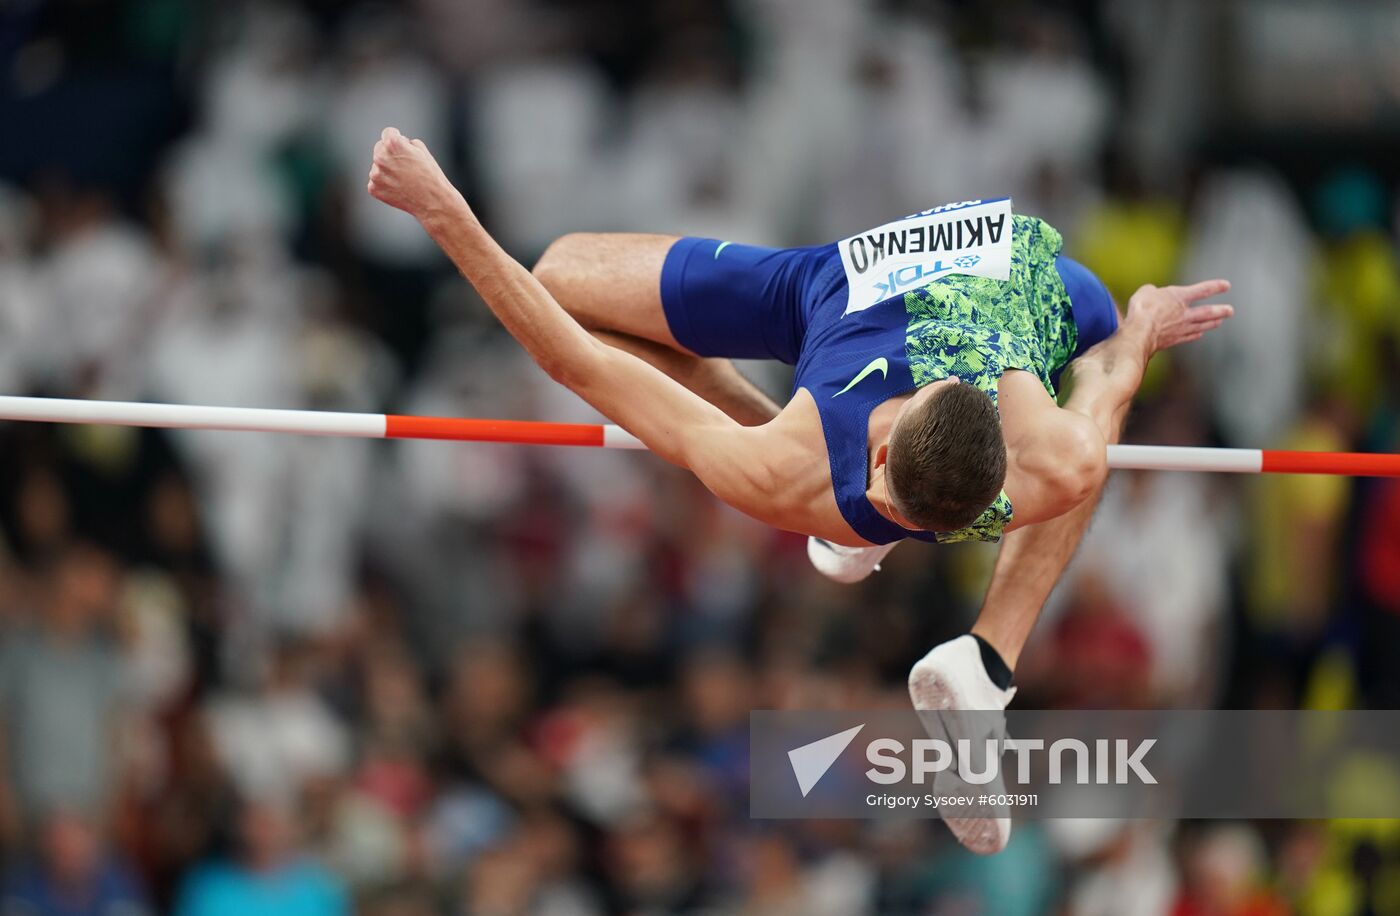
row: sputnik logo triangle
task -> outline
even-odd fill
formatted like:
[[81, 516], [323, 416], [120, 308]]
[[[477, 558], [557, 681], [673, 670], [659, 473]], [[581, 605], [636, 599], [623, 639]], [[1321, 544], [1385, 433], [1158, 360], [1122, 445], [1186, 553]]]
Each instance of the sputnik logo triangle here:
[[816, 784], [824, 775], [863, 728], [863, 724], [791, 750], [788, 754], [801, 794], [805, 798]]

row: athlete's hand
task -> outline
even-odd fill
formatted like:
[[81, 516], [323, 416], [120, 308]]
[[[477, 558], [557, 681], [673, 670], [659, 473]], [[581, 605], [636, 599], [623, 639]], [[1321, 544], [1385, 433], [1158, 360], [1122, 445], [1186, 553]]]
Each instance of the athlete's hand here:
[[1200, 339], [1207, 332], [1218, 327], [1233, 314], [1232, 306], [1225, 304], [1193, 305], [1199, 301], [1230, 290], [1230, 283], [1223, 279], [1214, 279], [1187, 286], [1160, 287], [1144, 285], [1129, 300], [1125, 325], [1139, 328], [1145, 334], [1151, 353]]
[[387, 127], [374, 147], [372, 164], [368, 178], [368, 191], [375, 198], [389, 205], [407, 212], [422, 221], [452, 204], [462, 202], [461, 196], [452, 185], [422, 140], [405, 137], [397, 128]]

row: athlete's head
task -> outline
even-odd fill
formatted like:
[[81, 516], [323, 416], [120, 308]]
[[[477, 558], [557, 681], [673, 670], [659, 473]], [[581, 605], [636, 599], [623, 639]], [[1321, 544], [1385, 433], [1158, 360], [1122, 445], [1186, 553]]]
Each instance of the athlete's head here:
[[901, 515], [922, 530], [953, 531], [968, 526], [997, 498], [1004, 484], [1007, 468], [1007, 452], [998, 412], [989, 396], [971, 384], [959, 384], [953, 379], [927, 386], [906, 403], [894, 420], [889, 439], [885, 470], [890, 500]]

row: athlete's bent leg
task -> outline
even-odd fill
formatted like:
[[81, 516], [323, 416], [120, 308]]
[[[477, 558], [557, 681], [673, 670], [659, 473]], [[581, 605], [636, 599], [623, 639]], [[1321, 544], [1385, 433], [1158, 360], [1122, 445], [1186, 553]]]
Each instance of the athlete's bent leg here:
[[575, 319], [590, 330], [610, 331], [660, 344], [677, 351], [682, 349], [669, 327], [660, 297], [661, 275], [669, 249], [679, 240], [677, 236], [631, 233], [572, 233], [559, 238], [548, 247], [533, 269], [534, 275]]
[[779, 405], [742, 376], [728, 359], [699, 357], [685, 349], [672, 334], [661, 299], [661, 277], [667, 254], [678, 239], [674, 236], [624, 233], [576, 233], [561, 237], [549, 246], [532, 271], [537, 278], [576, 320], [601, 340], [639, 356], [746, 425], [762, 425], [778, 415]]

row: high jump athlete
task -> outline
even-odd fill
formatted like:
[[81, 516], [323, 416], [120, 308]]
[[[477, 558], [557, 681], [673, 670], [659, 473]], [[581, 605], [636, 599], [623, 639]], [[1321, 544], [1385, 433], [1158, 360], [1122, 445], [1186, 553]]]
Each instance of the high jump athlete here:
[[[970, 201], [932, 209], [830, 245], [780, 250], [707, 239], [627, 234], [570, 234], [552, 244], [531, 273], [496, 244], [423, 144], [387, 127], [374, 149], [368, 189], [373, 196], [416, 217], [509, 331], [544, 370], [665, 459], [692, 471], [719, 499], [766, 524], [809, 535], [809, 554], [820, 569], [843, 582], [864, 578], [899, 539], [1003, 541], [991, 581], [972, 633], [935, 647], [912, 668], [908, 685], [916, 709], [1003, 710], [1013, 695], [1012, 672], [1040, 609], [1084, 533], [1107, 474], [1105, 445], [1116, 441], [1151, 356], [1161, 350], [1198, 339], [1233, 314], [1229, 305], [1193, 305], [1230, 288], [1224, 279], [1160, 288], [1145, 285], [1130, 298], [1123, 320], [1098, 278], [1061, 254], [1062, 236], [1040, 219], [1011, 213], [1009, 201]], [[731, 358], [772, 358], [796, 366], [794, 394], [781, 408], [734, 370]], [[995, 852], [1007, 844], [1011, 824], [1005, 817], [949, 819], [957, 838], [976, 852]], [[1071, 384], [1062, 406], [1055, 399], [1061, 372]]]

